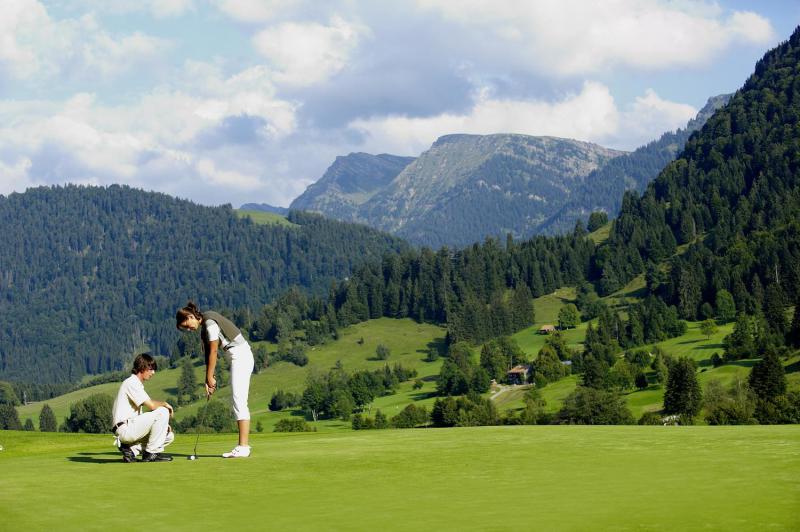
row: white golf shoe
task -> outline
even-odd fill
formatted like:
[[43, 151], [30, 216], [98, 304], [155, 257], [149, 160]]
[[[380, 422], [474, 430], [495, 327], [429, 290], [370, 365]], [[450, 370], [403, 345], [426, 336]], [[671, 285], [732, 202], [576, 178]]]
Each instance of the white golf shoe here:
[[238, 445], [230, 452], [222, 453], [222, 457], [227, 458], [245, 458], [250, 456], [251, 450], [250, 446], [244, 446]]

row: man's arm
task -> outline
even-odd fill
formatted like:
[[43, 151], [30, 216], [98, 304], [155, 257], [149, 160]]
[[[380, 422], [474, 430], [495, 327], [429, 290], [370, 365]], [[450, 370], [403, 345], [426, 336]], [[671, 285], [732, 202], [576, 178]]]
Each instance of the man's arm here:
[[147, 407], [151, 411], [153, 411], [160, 407], [166, 407], [169, 411], [171, 417], [173, 414], [173, 407], [168, 403], [164, 401], [158, 401], [151, 399], [146, 400], [142, 404]]

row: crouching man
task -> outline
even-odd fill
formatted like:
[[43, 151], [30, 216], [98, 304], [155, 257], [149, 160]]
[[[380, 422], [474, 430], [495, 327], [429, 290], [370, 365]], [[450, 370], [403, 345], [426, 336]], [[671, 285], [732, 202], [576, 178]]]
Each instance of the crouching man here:
[[[165, 402], [151, 399], [144, 388], [144, 383], [153, 376], [157, 368], [157, 363], [150, 354], [143, 353], [135, 358], [131, 375], [121, 385], [113, 407], [113, 423], [112, 430], [117, 438], [115, 442], [122, 453], [124, 462], [134, 462], [136, 456], [141, 453], [143, 462], [154, 462], [171, 461], [173, 457], [163, 454], [164, 447], [174, 441], [174, 434], [169, 426], [169, 419], [173, 413], [173, 407]], [[151, 411], [144, 413], [140, 412], [143, 405]], [[142, 443], [145, 447], [142, 454]]]

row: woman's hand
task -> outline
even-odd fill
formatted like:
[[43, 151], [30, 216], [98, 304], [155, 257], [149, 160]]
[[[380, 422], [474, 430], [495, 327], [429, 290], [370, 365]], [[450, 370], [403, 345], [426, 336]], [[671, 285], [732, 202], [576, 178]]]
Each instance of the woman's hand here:
[[216, 390], [216, 381], [215, 377], [211, 376], [206, 379], [206, 384], [205, 382], [207, 397], [213, 394]]

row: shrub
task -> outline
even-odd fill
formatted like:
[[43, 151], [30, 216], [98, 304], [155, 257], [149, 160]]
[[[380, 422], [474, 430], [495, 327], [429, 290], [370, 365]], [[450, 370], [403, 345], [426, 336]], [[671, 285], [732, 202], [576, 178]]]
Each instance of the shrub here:
[[315, 432], [316, 428], [310, 426], [305, 420], [297, 418], [284, 418], [279, 420], [274, 429], [274, 432]]
[[638, 421], [638, 425], [663, 425], [662, 418], [660, 414], [656, 412], [648, 411], [649, 412], [644, 412]]
[[390, 349], [383, 344], [379, 344], [376, 348], [376, 357], [380, 360], [387, 360], [390, 356]]
[[564, 401], [563, 407], [556, 416], [556, 422], [562, 424], [608, 425], [633, 424], [633, 417], [624, 400], [620, 395], [607, 391], [584, 387], [577, 387]]
[[108, 394], [94, 394], [72, 405], [70, 409], [70, 415], [65, 422], [65, 431], [70, 432], [74, 432], [95, 433], [99, 434], [108, 432], [110, 427], [112, 416], [113, 399]]
[[412, 403], [408, 405], [398, 414], [391, 419], [392, 426], [399, 428], [412, 428], [428, 424], [430, 420], [427, 409], [423, 406], [419, 407]]
[[434, 425], [440, 427], [465, 426], [499, 425], [501, 420], [493, 402], [476, 394], [465, 397], [448, 397], [437, 399], [434, 404], [431, 419]]
[[279, 390], [273, 394], [269, 404], [269, 411], [279, 411], [300, 405], [301, 399], [300, 395], [282, 391], [284, 390]]
[[182, 431], [189, 431], [193, 428], [195, 432], [234, 432], [236, 429], [236, 423], [231, 410], [227, 405], [220, 401], [211, 401], [199, 409], [196, 416], [187, 417], [179, 426]]

